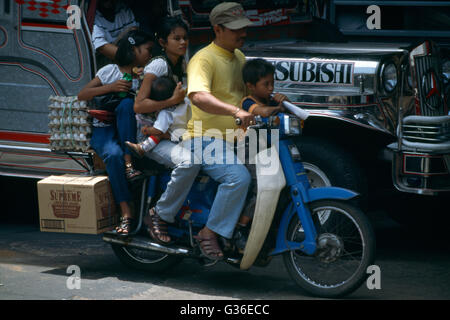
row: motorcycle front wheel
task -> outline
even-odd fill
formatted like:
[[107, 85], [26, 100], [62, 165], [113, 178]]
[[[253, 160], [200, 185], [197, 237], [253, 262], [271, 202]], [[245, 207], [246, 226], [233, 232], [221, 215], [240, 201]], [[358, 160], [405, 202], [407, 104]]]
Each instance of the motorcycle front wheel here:
[[112, 244], [112, 248], [114, 252], [121, 262], [125, 265], [132, 268], [157, 273], [166, 271], [173, 267], [182, 261], [182, 257], [175, 256], [163, 253], [152, 251], [147, 251], [131, 248], [130, 248], [115, 244]]
[[[347, 203], [331, 200], [319, 200], [310, 204], [309, 208], [313, 217], [317, 216], [316, 222], [317, 236], [317, 251], [312, 255], [307, 255], [298, 250], [288, 251], [283, 254], [283, 259], [288, 272], [294, 281], [302, 288], [315, 296], [330, 298], [337, 298], [348, 294], [359, 288], [368, 277], [367, 268], [374, 263], [375, 255], [375, 236], [371, 224], [362, 211]], [[304, 231], [301, 223], [296, 214], [289, 225], [286, 237], [288, 241], [302, 242], [304, 238]], [[326, 212], [328, 218], [324, 221], [318, 218]]]

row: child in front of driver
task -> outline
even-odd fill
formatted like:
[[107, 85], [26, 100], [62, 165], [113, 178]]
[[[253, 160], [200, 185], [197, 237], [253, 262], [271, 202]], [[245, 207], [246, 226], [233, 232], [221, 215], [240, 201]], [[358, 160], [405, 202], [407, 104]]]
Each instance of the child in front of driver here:
[[[244, 66], [242, 71], [243, 75], [243, 79], [250, 94], [241, 100], [241, 108], [250, 113], [264, 117], [269, 117], [285, 110], [281, 102], [288, 101], [287, 97], [279, 93], [273, 95], [275, 67], [265, 59], [258, 58], [247, 61]], [[247, 227], [253, 216], [256, 202], [256, 169], [255, 165], [245, 164], [252, 177], [252, 184], [249, 189], [249, 197], [246, 202], [247, 204], [238, 222], [237, 228], [237, 232], [248, 233]], [[237, 242], [238, 248], [241, 247]], [[243, 242], [242, 246], [246, 245]]]
[[282, 103], [284, 100], [288, 101], [286, 96], [279, 93], [272, 95], [274, 88], [274, 81], [275, 67], [265, 59], [257, 58], [246, 62], [243, 68], [243, 79], [250, 94], [241, 101], [241, 108], [255, 115], [258, 115], [262, 117], [268, 117], [284, 110]]
[[[186, 129], [186, 124], [190, 117], [190, 111], [189, 102], [186, 97], [184, 102], [174, 106], [166, 108], [156, 113], [140, 114], [136, 114], [136, 120], [142, 125], [141, 133], [149, 137], [138, 143], [134, 143], [127, 141], [125, 143], [130, 150], [139, 158], [143, 157], [145, 153], [150, 151], [159, 143], [162, 138], [166, 138], [176, 143], [179, 142], [181, 137]], [[169, 99], [172, 95], [177, 85], [173, 78], [166, 76], [162, 76], [155, 79], [151, 84], [150, 99], [157, 101], [163, 101]]]

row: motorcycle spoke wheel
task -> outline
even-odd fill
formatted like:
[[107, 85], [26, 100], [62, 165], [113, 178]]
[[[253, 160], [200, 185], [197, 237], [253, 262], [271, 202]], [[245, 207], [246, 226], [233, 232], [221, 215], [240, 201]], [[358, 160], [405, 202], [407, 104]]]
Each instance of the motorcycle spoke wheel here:
[[142, 250], [131, 248], [126, 248], [124, 247], [123, 249], [125, 253], [129, 255], [130, 258], [135, 260], [140, 263], [147, 264], [153, 264], [158, 263], [164, 260], [168, 255], [169, 254], [165, 254], [161, 253]]
[[[284, 253], [284, 262], [289, 273], [299, 286], [316, 296], [327, 297], [337, 297], [348, 294], [358, 288], [367, 277], [366, 268], [373, 263], [375, 252], [374, 232], [367, 218], [361, 211], [350, 205], [337, 201], [323, 200], [314, 202], [310, 206], [311, 213], [320, 217], [325, 211], [328, 217], [326, 220], [318, 219], [320, 225], [316, 226], [317, 230], [317, 249], [314, 255], [309, 256], [297, 250]], [[288, 229], [287, 240], [299, 242], [305, 238], [302, 225], [297, 216], [294, 216]]]
[[163, 253], [153, 251], [141, 250], [133, 248], [128, 248], [123, 246], [117, 245], [112, 245], [113, 250], [116, 255], [120, 261], [129, 267], [136, 269], [154, 272], [163, 272], [168, 270], [176, 265], [182, 261], [183, 258]]

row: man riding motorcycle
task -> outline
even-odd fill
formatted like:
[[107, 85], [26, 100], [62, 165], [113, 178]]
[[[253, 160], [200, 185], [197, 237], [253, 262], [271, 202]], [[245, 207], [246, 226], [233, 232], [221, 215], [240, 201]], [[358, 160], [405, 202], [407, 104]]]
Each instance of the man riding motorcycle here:
[[[239, 48], [243, 46], [246, 35], [246, 27], [252, 23], [245, 16], [243, 8], [239, 3], [225, 2], [216, 6], [210, 13], [210, 21], [215, 34], [215, 38], [212, 43], [195, 54], [188, 65], [188, 96], [192, 102], [192, 117], [188, 123], [188, 131], [184, 137], [184, 143], [191, 143], [192, 149], [196, 142], [201, 139], [202, 151], [206, 148], [211, 140], [222, 139], [224, 148], [232, 148], [224, 138], [226, 129], [236, 129], [235, 118], [241, 118], [243, 127], [253, 124], [254, 119], [253, 115], [237, 107], [245, 94], [245, 86], [242, 79], [241, 71], [245, 61], [245, 57]], [[208, 160], [203, 158], [202, 170], [207, 174], [220, 183], [207, 224], [198, 234], [196, 238], [204, 255], [213, 260], [221, 259], [223, 254], [217, 241], [217, 234], [227, 238], [231, 238], [235, 226], [242, 211], [251, 179], [250, 175], [245, 166], [238, 162], [234, 164], [207, 164]], [[218, 129], [221, 134], [205, 141], [204, 136], [209, 137], [211, 133], [211, 129]], [[202, 121], [199, 129], [198, 121]]]

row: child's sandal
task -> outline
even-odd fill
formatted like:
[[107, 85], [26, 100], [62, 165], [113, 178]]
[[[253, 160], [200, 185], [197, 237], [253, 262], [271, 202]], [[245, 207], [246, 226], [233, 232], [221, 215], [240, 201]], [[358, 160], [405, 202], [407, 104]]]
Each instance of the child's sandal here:
[[144, 156], [145, 152], [141, 145], [142, 144], [135, 144], [128, 141], [125, 141], [125, 144], [129, 150], [133, 153], [134, 156], [138, 158], [142, 158]]
[[118, 235], [123, 236], [128, 236], [132, 230], [131, 230], [133, 226], [134, 220], [133, 218], [129, 217], [121, 217], [120, 222], [120, 224], [116, 227], [116, 231]]
[[126, 169], [125, 170], [127, 180], [133, 180], [142, 174], [142, 172], [138, 170], [134, 169], [131, 162], [125, 164]]

